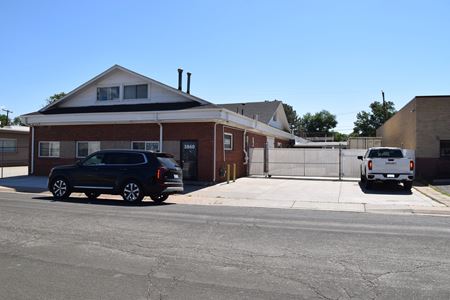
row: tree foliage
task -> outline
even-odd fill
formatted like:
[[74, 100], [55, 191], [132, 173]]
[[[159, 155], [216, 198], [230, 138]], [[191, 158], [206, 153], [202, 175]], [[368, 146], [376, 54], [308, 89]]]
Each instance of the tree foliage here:
[[283, 107], [285, 111], [287, 119], [291, 129], [296, 136], [298, 134], [299, 126], [299, 117], [296, 112], [291, 105], [290, 105], [283, 103]]
[[59, 92], [61, 93], [56, 93], [45, 100], [46, 102], [45, 106], [46, 105], [48, 105], [56, 101], [57, 101], [67, 95], [66, 94], [65, 92]]
[[22, 123], [22, 122], [20, 118], [21, 117], [15, 117], [11, 123], [13, 125], [19, 126], [23, 126], [26, 124]]
[[385, 114], [385, 110], [382, 102], [375, 101], [370, 104], [371, 112], [362, 111], [357, 114], [352, 135], [355, 136], [365, 136], [372, 137], [376, 136], [376, 129], [380, 127], [386, 121], [396, 113], [393, 101], [386, 101], [386, 116]]
[[313, 114], [307, 113], [301, 117], [299, 122], [300, 124], [300, 130], [307, 133], [308, 135], [320, 133], [330, 133], [331, 129], [335, 128], [337, 124], [336, 116], [332, 114], [326, 110], [321, 111]]
[[7, 119], [7, 115], [5, 114], [1, 114], [0, 117], [0, 123], [1, 121], [0, 127], [2, 127], [7, 126], [10, 122], [8, 121], [11, 121]]

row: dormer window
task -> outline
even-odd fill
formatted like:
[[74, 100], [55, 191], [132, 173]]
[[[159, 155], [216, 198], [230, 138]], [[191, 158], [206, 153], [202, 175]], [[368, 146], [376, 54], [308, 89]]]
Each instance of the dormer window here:
[[124, 86], [124, 99], [144, 99], [148, 98], [148, 86], [147, 84], [144, 84], [140, 85], [128, 85]]
[[101, 87], [97, 88], [97, 99], [98, 101], [113, 100], [118, 99], [120, 98], [120, 94], [119, 90], [120, 90], [119, 86], [114, 86], [116, 87]]

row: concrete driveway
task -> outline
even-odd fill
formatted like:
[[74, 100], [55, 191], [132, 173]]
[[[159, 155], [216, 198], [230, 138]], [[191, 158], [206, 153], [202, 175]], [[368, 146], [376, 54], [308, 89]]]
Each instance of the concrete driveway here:
[[391, 210], [406, 211], [417, 208], [432, 210], [446, 206], [436, 202], [414, 189], [410, 192], [405, 192], [400, 185], [391, 185], [377, 184], [369, 191], [364, 191], [357, 181], [300, 180], [269, 178], [240, 178], [236, 182], [228, 184], [224, 183], [197, 189], [183, 195], [170, 197], [169, 202], [191, 204], [221, 205], [238, 206], [267, 207], [310, 209], [367, 212]]

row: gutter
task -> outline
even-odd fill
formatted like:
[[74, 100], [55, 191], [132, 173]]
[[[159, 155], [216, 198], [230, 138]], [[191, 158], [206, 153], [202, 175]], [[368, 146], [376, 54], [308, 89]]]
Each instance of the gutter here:
[[245, 129], [243, 135], [243, 144], [244, 160], [244, 165], [247, 165], [248, 163], [248, 154], [246, 150], [246, 137], [247, 129]]
[[159, 147], [159, 152], [163, 152], [163, 127], [161, 123], [158, 123], [158, 124], [160, 128], [160, 132]]

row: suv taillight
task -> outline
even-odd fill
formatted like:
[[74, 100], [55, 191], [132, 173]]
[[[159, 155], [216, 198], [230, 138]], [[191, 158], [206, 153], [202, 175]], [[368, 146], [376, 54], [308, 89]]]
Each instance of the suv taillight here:
[[412, 160], [410, 160], [409, 167], [410, 167], [410, 171], [413, 171], [415, 166], [414, 165], [414, 161]]
[[368, 169], [371, 170], [372, 170], [373, 167], [373, 163], [370, 159], [368, 162]]
[[156, 172], [156, 177], [157, 181], [163, 181], [164, 177], [164, 175], [167, 171], [167, 169], [163, 167], [159, 167]]

